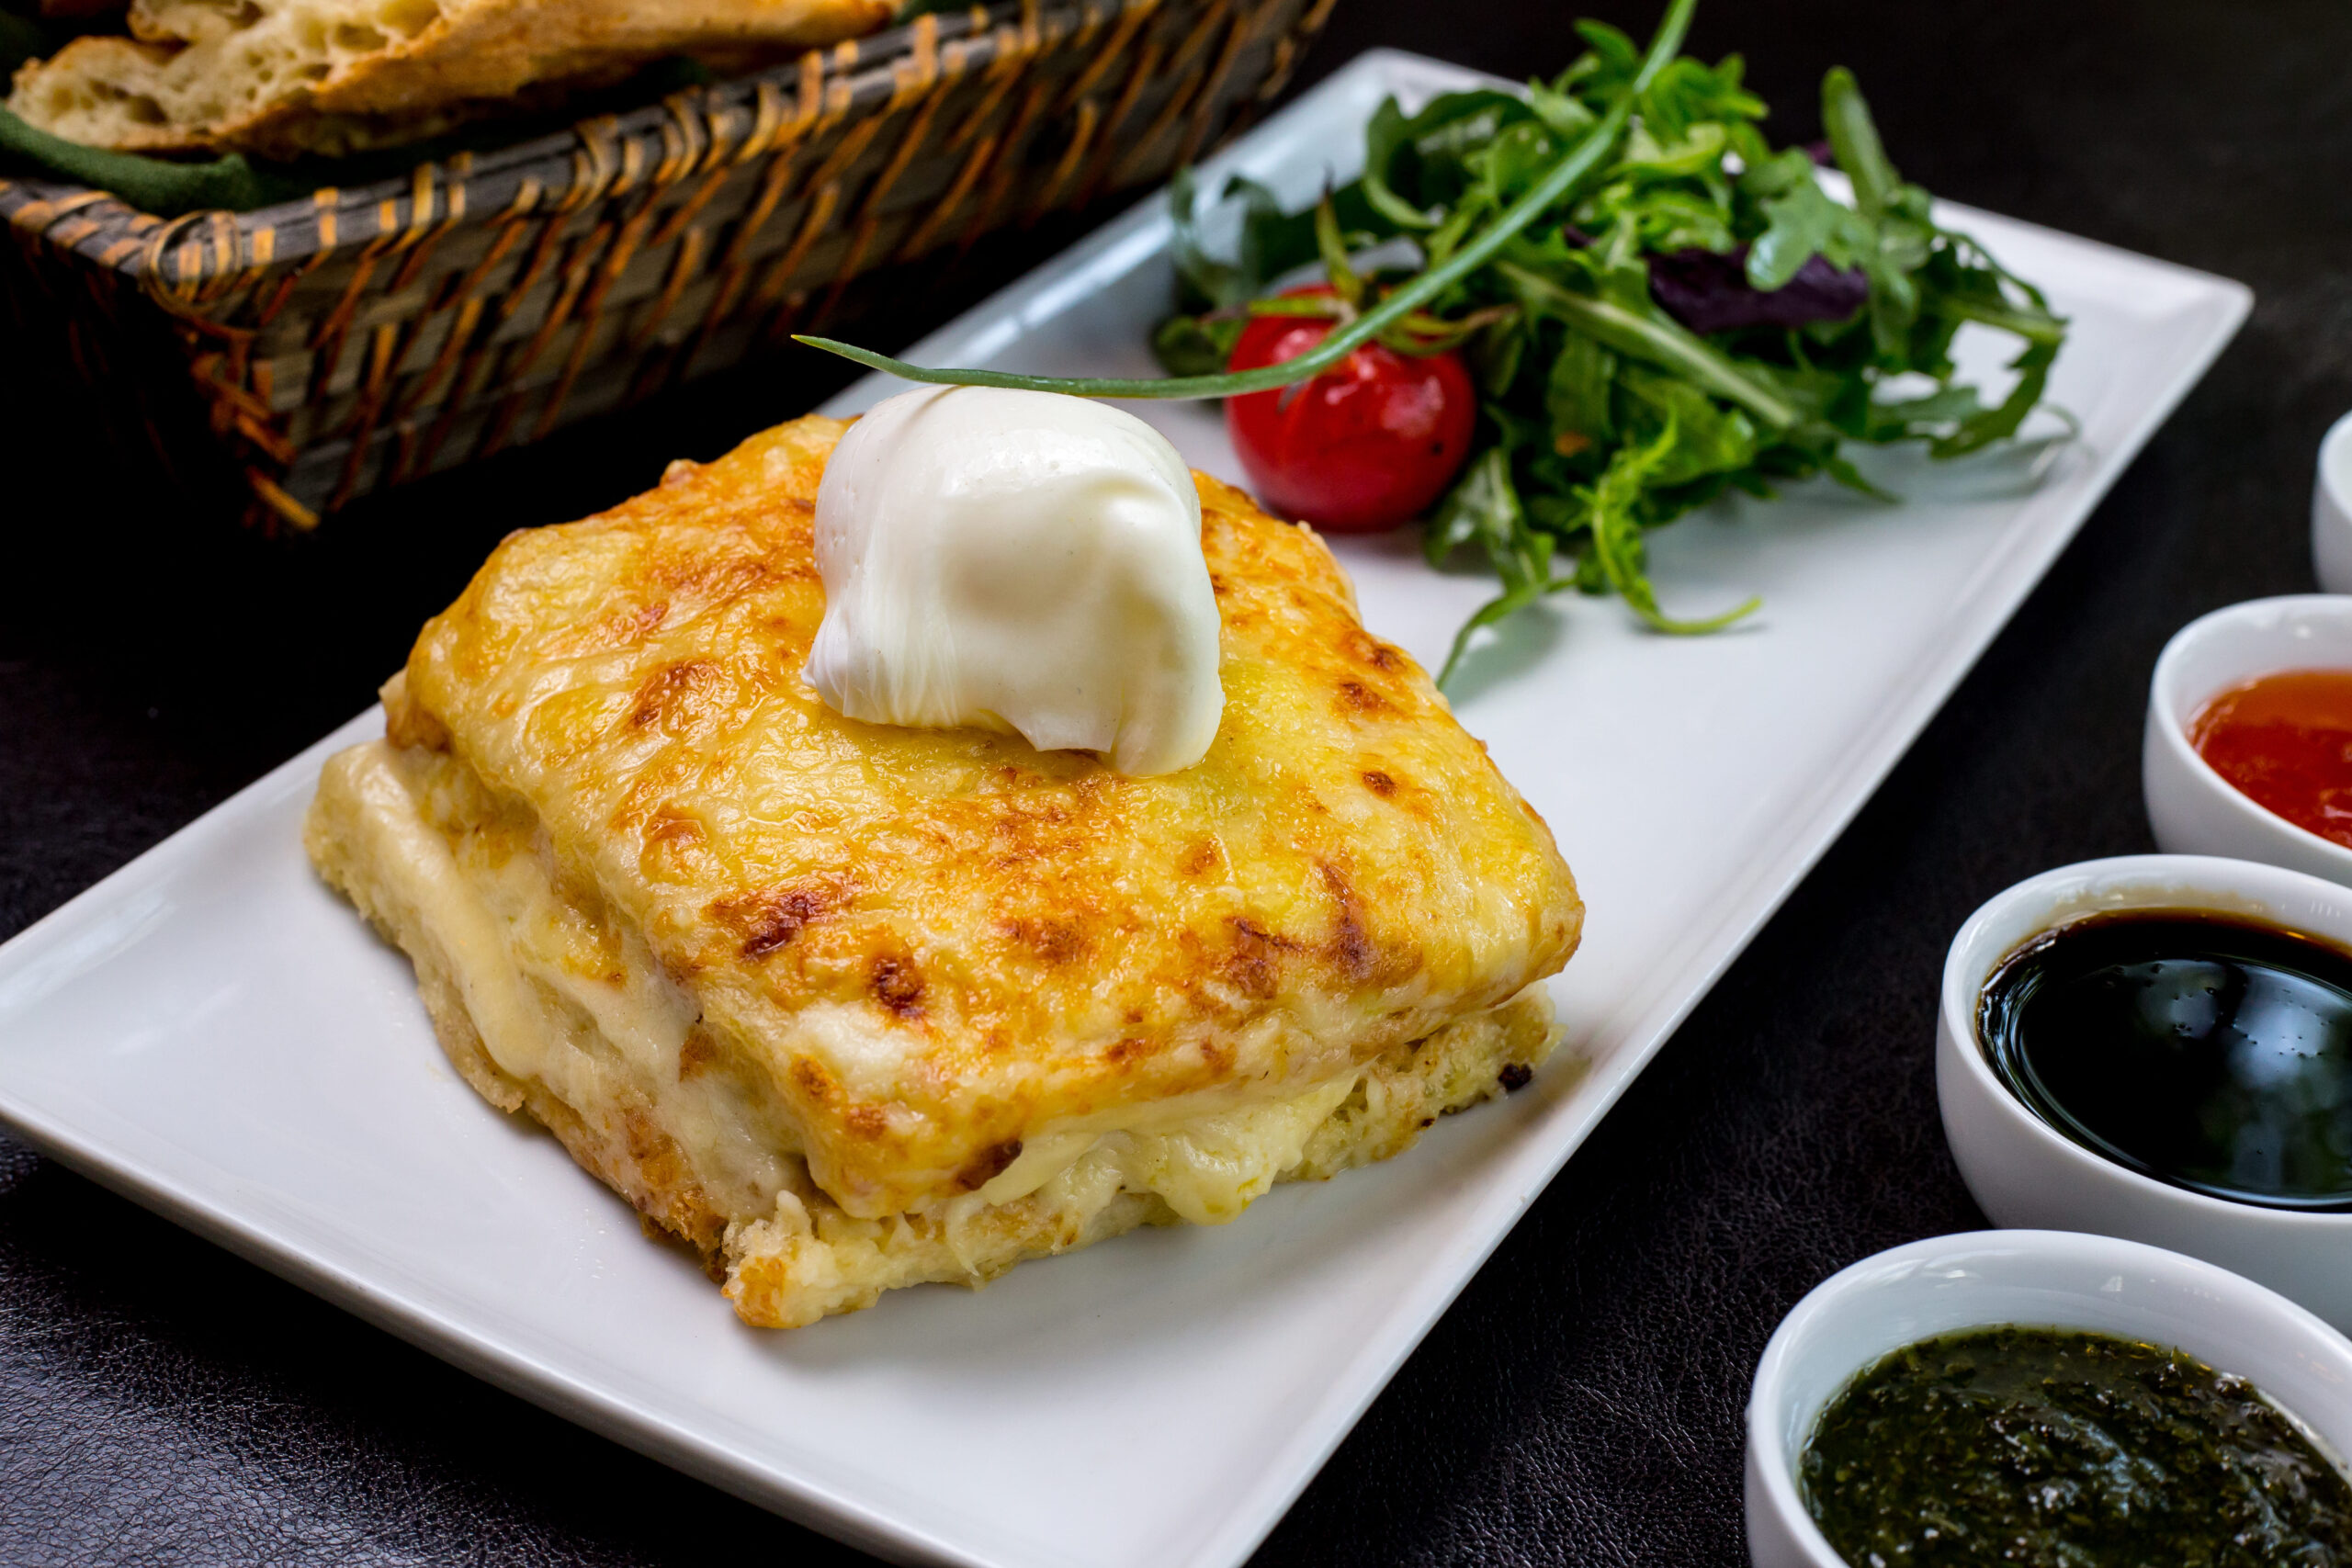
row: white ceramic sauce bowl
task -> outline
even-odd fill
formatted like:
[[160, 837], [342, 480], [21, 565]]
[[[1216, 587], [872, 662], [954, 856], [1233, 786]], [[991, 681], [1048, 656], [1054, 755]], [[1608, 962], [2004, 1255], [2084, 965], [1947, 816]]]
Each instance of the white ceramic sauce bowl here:
[[1757, 1568], [1847, 1568], [1806, 1512], [1797, 1483], [1797, 1461], [1821, 1411], [1852, 1376], [1886, 1353], [1918, 1339], [1973, 1327], [2010, 1324], [2086, 1329], [2176, 1347], [2221, 1371], [2245, 1377], [2302, 1423], [2338, 1462], [2352, 1450], [2352, 1341], [2272, 1291], [2197, 1259], [2126, 1240], [2041, 1230], [1969, 1233], [1917, 1242], [1868, 1258], [1816, 1286], [1784, 1319], [1762, 1353], [1747, 1411], [1745, 1497], [1748, 1551]]
[[2352, 885], [2352, 851], [2278, 817], [2240, 792], [2205, 761], [2189, 742], [2188, 727], [2200, 708], [2217, 694], [2256, 676], [2293, 669], [2331, 668], [2352, 670], [2352, 597], [2313, 594], [2253, 600], [2213, 612], [2184, 626], [2167, 644], [2154, 668], [2143, 738], [2143, 783], [2147, 815], [2158, 847], [2169, 853], [2215, 855], [2266, 862]]
[[2336, 594], [2352, 593], [2352, 413], [2347, 413], [2332, 426], [2321, 445], [2316, 467], [2312, 519], [2312, 549], [2315, 578], [2325, 592]]
[[2352, 1213], [2301, 1212], [2232, 1201], [2169, 1185], [2120, 1166], [2065, 1136], [2022, 1102], [1998, 1077], [1978, 1038], [1977, 1008], [1982, 986], [2005, 957], [2031, 936], [2085, 916], [2132, 908], [2206, 908], [2251, 917], [2352, 949], [2352, 888], [2275, 866], [2207, 857], [2156, 855], [2092, 861], [2047, 872], [1998, 894], [1970, 917], [1951, 946], [1942, 979], [1936, 1075], [1942, 1122], [1954, 1159], [1980, 1208], [1999, 1225], [2095, 1233], [2137, 1240], [2207, 1259], [2278, 1291], [2341, 1328], [2352, 1329]]

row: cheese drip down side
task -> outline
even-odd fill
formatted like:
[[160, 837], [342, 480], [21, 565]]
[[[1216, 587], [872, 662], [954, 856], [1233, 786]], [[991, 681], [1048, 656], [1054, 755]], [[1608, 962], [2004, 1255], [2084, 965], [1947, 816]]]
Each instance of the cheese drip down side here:
[[1218, 612], [1201, 545], [1201, 506], [1191, 473], [1166, 439], [1134, 415], [1083, 398], [998, 389], [950, 387], [918, 389], [880, 402], [848, 430], [828, 461], [816, 498], [815, 554], [827, 604], [804, 673], [825, 704], [849, 718], [910, 727], [1009, 728], [1040, 750], [1095, 750], [1121, 773], [1148, 777], [1196, 763], [1213, 742], [1223, 713]]

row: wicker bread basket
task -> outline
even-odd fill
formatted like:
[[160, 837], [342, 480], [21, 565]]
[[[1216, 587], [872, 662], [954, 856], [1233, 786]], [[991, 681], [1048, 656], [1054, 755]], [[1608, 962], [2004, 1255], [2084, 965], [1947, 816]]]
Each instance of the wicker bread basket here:
[[37, 180], [0, 180], [0, 308], [12, 379], [84, 392], [88, 414], [128, 456], [163, 468], [184, 495], [228, 495], [262, 526], [304, 529], [357, 495], [465, 462], [725, 366], [841, 314], [853, 279], [887, 287], [894, 265], [931, 253], [958, 254], [986, 231], [1162, 179], [1231, 133], [1279, 86], [1334, 0], [1025, 0], [1022, 4], [916, 18], [909, 27], [806, 55], [794, 66], [700, 90], [505, 149], [423, 164], [407, 176], [243, 214], [206, 211], [164, 222], [92, 189]]

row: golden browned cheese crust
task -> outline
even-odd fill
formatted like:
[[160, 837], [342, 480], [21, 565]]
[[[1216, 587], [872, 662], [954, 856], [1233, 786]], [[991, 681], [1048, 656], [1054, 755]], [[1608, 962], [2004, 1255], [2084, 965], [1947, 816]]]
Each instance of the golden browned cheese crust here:
[[814, 1180], [853, 1216], [916, 1210], [985, 1185], [1041, 1134], [1162, 1126], [1204, 1111], [1299, 1092], [1468, 1013], [1495, 1006], [1563, 964], [1577, 942], [1583, 909], [1547, 829], [1457, 723], [1415, 662], [1360, 627], [1344, 575], [1313, 532], [1270, 519], [1238, 491], [1202, 477], [1203, 539], [1223, 622], [1224, 726], [1205, 760], [1171, 776], [1126, 779], [1084, 753], [1040, 754], [1012, 736], [861, 725], [824, 707], [800, 673], [824, 601], [812, 561], [812, 498], [842, 423], [810, 416], [761, 434], [710, 466], [675, 465], [658, 489], [587, 522], [510, 536], [455, 604], [424, 628], [390, 714], [395, 744], [451, 749], [492, 792], [526, 804], [564, 874], [595, 889], [632, 925], [737, 1063], [797, 1125]]

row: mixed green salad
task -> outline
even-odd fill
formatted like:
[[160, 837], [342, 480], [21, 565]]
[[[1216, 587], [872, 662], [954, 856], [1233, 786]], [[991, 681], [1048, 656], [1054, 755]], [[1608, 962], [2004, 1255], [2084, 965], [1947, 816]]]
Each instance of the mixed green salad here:
[[[1472, 433], [1421, 523], [1430, 561], [1480, 551], [1502, 587], [1462, 630], [1447, 674], [1477, 631], [1561, 589], [1616, 594], [1661, 632], [1708, 632], [1749, 613], [1755, 602], [1699, 621], [1667, 615], [1647, 576], [1644, 535], [1731, 490], [1769, 497], [1781, 482], [1818, 476], [1880, 496], [1843, 452], [1848, 443], [1921, 442], [1934, 457], [1955, 457], [2013, 436], [2043, 396], [2067, 323], [1974, 241], [1933, 221], [1928, 193], [1899, 177], [1850, 73], [1834, 68], [1821, 87], [1826, 158], [1851, 184], [1849, 206], [1818, 182], [1815, 150], [1771, 147], [1736, 55], [1711, 66], [1679, 53], [1692, 0], [1676, 0], [1646, 51], [1606, 23], [1577, 24], [1588, 50], [1555, 79], [1515, 92], [1450, 93], [1410, 114], [1386, 102], [1368, 124], [1363, 175], [1305, 211], [1286, 212], [1264, 187], [1237, 178], [1219, 195], [1243, 204], [1235, 254], [1215, 257], [1202, 242], [1194, 182], [1176, 183], [1180, 310], [1153, 337], [1168, 379], [1079, 380], [917, 367], [824, 339], [806, 340], [915, 380], [1020, 387], [1112, 397], [1225, 397], [1238, 438], [1251, 395], [1320, 378], [1373, 376], [1359, 350], [1396, 361], [1458, 355], [1477, 404]], [[2014, 385], [1996, 402], [1956, 378], [1954, 335], [1972, 321], [2015, 338]], [[1317, 316], [1322, 323], [1276, 364], [1235, 349], [1265, 317]], [[1268, 297], [1277, 280], [1319, 262], [1327, 286]]]

